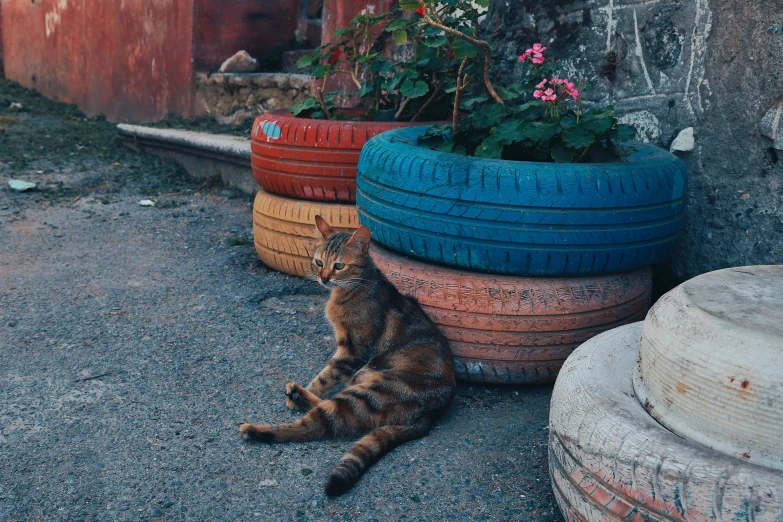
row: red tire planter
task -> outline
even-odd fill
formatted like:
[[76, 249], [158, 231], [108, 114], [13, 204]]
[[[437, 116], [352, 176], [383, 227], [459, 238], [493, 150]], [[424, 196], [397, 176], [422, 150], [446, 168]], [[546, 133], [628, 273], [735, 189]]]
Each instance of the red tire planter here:
[[650, 268], [619, 274], [574, 278], [537, 278], [504, 276], [464, 271], [413, 261], [373, 243], [371, 254], [377, 266], [402, 293], [416, 297], [424, 310], [449, 340], [460, 379], [475, 382], [524, 384], [553, 382], [565, 360], [577, 346], [598, 334], [624, 324], [642, 320], [650, 304], [652, 277]]
[[255, 120], [251, 135], [252, 169], [256, 182], [268, 192], [292, 198], [316, 201], [355, 203], [357, 166], [361, 150], [367, 140], [383, 132], [397, 128], [422, 124], [418, 123], [319, 120], [296, 117], [287, 110], [266, 112]]

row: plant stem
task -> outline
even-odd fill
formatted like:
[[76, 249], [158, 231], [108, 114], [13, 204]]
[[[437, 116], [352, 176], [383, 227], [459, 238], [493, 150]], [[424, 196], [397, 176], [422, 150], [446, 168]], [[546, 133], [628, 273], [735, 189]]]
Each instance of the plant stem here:
[[461, 97], [461, 93], [465, 86], [463, 79], [464, 70], [468, 60], [468, 58], [464, 58], [459, 68], [457, 78], [454, 104], [453, 108], [452, 123], [452, 131], [456, 134], [459, 116], [459, 105]]
[[448, 34], [458, 37], [476, 46], [481, 47], [485, 50], [485, 59], [483, 71], [483, 75], [484, 83], [491, 97], [499, 104], [504, 105], [503, 101], [496, 93], [489, 78], [489, 71], [491, 60], [491, 55], [492, 49], [488, 42], [471, 37], [459, 31], [449, 27], [436, 21], [431, 18], [427, 11], [427, 7], [423, 0], [420, 0], [420, 4], [424, 9], [422, 15], [428, 24], [441, 30]]
[[394, 117], [395, 120], [398, 120], [404, 111], [407, 107], [412, 98], [406, 98], [400, 105], [400, 106]]
[[442, 83], [438, 82], [435, 89], [430, 97], [426, 101], [413, 117], [410, 121], [415, 123], [423, 113], [434, 100], [439, 93], [442, 87]]
[[332, 118], [331, 114], [324, 100], [322, 95], [325, 88], [327, 77], [324, 77], [323, 83], [321, 87], [316, 89], [315, 96], [327, 120]]

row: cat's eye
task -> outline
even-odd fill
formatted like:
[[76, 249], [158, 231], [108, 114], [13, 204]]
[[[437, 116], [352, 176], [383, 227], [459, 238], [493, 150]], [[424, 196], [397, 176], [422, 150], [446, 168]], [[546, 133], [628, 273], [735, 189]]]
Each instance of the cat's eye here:
[[345, 264], [341, 262], [339, 262], [334, 264], [334, 268], [337, 270], [341, 270], [345, 268]]
[[315, 262], [318, 267], [323, 267], [323, 261], [319, 259], [316, 259]]

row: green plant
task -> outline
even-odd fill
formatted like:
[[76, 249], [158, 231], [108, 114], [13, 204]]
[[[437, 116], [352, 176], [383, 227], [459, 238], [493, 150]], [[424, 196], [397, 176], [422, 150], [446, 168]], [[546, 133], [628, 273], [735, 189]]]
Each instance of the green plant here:
[[359, 118], [380, 121], [432, 121], [445, 118], [449, 114], [455, 82], [453, 78], [459, 62], [454, 57], [452, 46], [455, 38], [434, 39], [433, 31], [397, 7], [387, 12], [376, 15], [362, 14], [353, 19], [349, 27], [336, 31], [337, 41], [319, 47], [314, 54], [301, 57], [297, 63], [297, 67], [312, 67], [312, 74], [319, 83], [314, 95], [290, 108], [293, 114], [316, 118], [343, 119], [348, 116], [334, 103], [340, 91], [325, 92], [328, 79], [337, 75], [347, 75], [358, 89], [358, 93], [345, 95], [358, 97]]
[[[600, 162], [617, 160], [622, 153], [617, 144], [634, 138], [636, 129], [619, 123], [611, 107], [583, 108], [582, 92], [586, 88], [580, 79], [578, 89], [576, 83], [557, 77], [555, 68], [544, 56], [546, 48], [538, 42], [518, 57], [523, 64], [522, 80], [504, 87], [492, 85], [489, 74], [493, 52], [491, 44], [480, 38], [480, 17], [489, 0], [400, 0], [401, 8], [419, 14], [418, 23], [429, 28], [420, 32], [425, 35], [424, 45], [434, 45], [428, 41], [452, 37], [451, 52], [461, 61], [453, 83], [454, 93], [451, 125], [433, 125], [419, 140], [421, 145], [441, 151], [490, 158], [533, 161], [578, 162]], [[476, 78], [481, 78], [486, 94], [474, 94], [475, 89], [469, 89]]]

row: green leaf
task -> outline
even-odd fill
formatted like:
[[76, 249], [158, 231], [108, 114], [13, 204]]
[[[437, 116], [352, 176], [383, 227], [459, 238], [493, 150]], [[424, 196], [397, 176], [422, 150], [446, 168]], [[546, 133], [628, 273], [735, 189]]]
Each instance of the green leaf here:
[[477, 56], [481, 52], [481, 48], [474, 45], [461, 38], [455, 38], [452, 47], [455, 56], [460, 60], [466, 58], [473, 58]]
[[547, 123], [543, 122], [532, 122], [525, 127], [523, 131], [524, 137], [536, 142], [546, 141], [552, 138], [560, 129], [558, 122]]
[[493, 159], [501, 159], [503, 149], [503, 145], [494, 138], [494, 135], [487, 138], [476, 148], [475, 155], [477, 157]]
[[321, 64], [317, 64], [313, 66], [313, 68], [310, 73], [312, 77], [318, 78], [322, 78], [326, 75], [326, 71], [325, 67]]
[[387, 25], [385, 29], [386, 32], [393, 32], [399, 29], [407, 27], [409, 23], [406, 19], [398, 18]]
[[504, 105], [500, 104], [491, 104], [480, 109], [471, 115], [471, 120], [474, 126], [478, 128], [486, 128], [491, 127], [505, 117], [507, 113]]
[[583, 125], [587, 129], [598, 134], [605, 132], [612, 128], [616, 119], [612, 114], [589, 114], [580, 119], [580, 125]]
[[569, 127], [563, 130], [562, 135], [563, 143], [568, 147], [574, 149], [580, 149], [592, 145], [595, 141], [595, 135], [580, 122], [580, 124]]
[[425, 38], [422, 43], [427, 47], [436, 48], [442, 47], [448, 44], [448, 38], [443, 35], [438, 36]]
[[489, 5], [489, 0], [474, 0], [474, 3], [480, 7], [485, 8], [487, 8]]
[[541, 102], [537, 100], [532, 100], [523, 104], [511, 107], [511, 110], [513, 113], [525, 118], [534, 117], [543, 113], [544, 112], [544, 108]]
[[560, 126], [565, 129], [577, 124], [577, 120], [575, 116], [566, 116], [560, 120]]
[[504, 101], [510, 100], [518, 97], [520, 95], [514, 90], [505, 88], [501, 86], [496, 86], [495, 90], [499, 97]]
[[555, 162], [562, 163], [568, 163], [572, 162], [575, 155], [575, 151], [573, 149], [566, 147], [563, 143], [559, 142], [553, 145], [550, 153], [552, 158]]
[[430, 126], [425, 133], [424, 136], [431, 137], [435, 136], [440, 137], [444, 137], [452, 130], [452, 126], [449, 124], [436, 124]]
[[517, 119], [509, 118], [493, 129], [493, 137], [498, 141], [506, 145], [508, 145], [525, 139], [523, 131], [528, 122]]
[[374, 92], [374, 89], [372, 83], [368, 82], [364, 82], [358, 93], [359, 98], [360, 97], [365, 97], [370, 94]]
[[428, 84], [422, 81], [418, 81], [414, 84], [411, 80], [406, 80], [400, 88], [400, 93], [404, 96], [408, 98], [417, 98], [423, 96], [428, 92], [429, 88]]
[[443, 143], [434, 149], [435, 150], [441, 152], [447, 153], [451, 153], [454, 149], [454, 145], [456, 145], [452, 142], [448, 142], [444, 141]]
[[303, 68], [312, 65], [315, 55], [302, 55], [297, 61], [295, 65], [298, 68]]
[[399, 5], [403, 10], [408, 11], [412, 11], [418, 8], [420, 4], [418, 0], [400, 0]]
[[628, 141], [636, 137], [637, 130], [633, 127], [629, 125], [623, 124], [618, 124], [614, 130], [611, 137], [616, 140], [623, 142]]
[[299, 103], [292, 105], [289, 110], [292, 114], [297, 115], [306, 110], [312, 109], [318, 106], [317, 100], [313, 97], [309, 97]]
[[460, 106], [461, 109], [469, 111], [473, 110], [476, 104], [480, 104], [490, 99], [486, 96], [475, 96], [477, 97], [467, 98], [461, 101]]
[[405, 43], [408, 39], [408, 35], [406, 31], [404, 30], [397, 30], [392, 33], [395, 43], [398, 45]]

